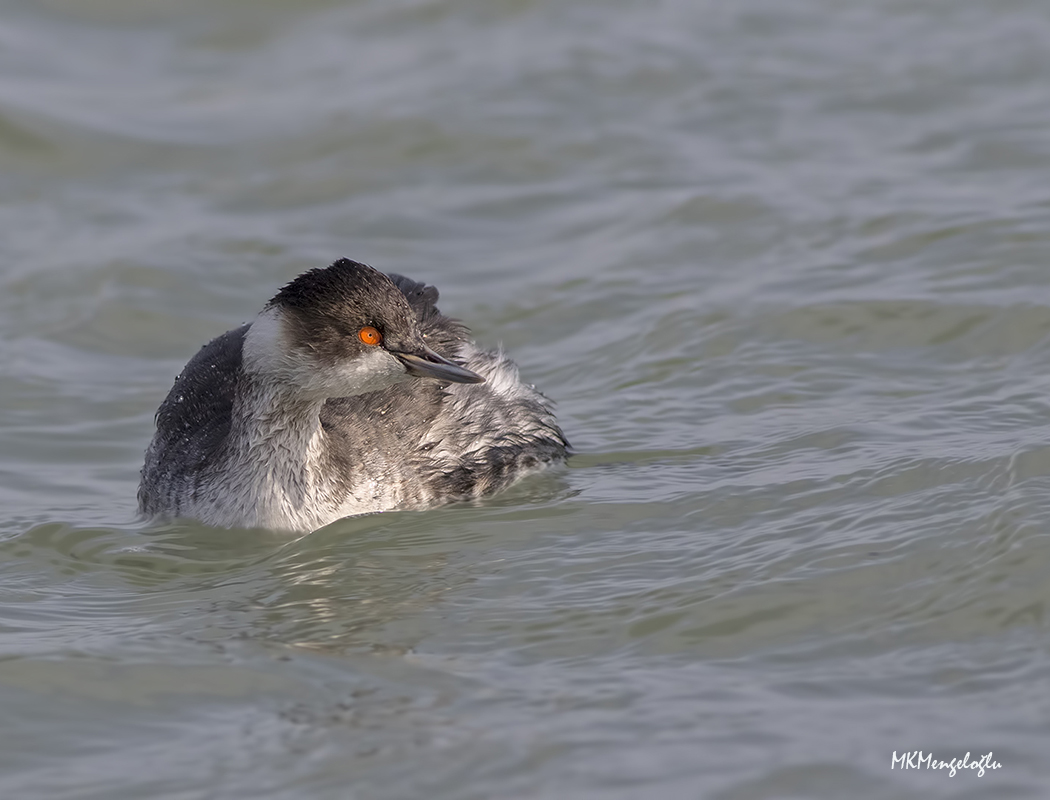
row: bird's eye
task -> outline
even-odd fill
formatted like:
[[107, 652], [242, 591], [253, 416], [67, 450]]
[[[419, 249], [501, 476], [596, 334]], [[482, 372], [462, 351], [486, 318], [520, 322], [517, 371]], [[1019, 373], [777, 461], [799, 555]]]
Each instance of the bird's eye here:
[[364, 344], [372, 346], [379, 345], [382, 341], [382, 334], [375, 327], [369, 326], [364, 326], [358, 332], [358, 337]]

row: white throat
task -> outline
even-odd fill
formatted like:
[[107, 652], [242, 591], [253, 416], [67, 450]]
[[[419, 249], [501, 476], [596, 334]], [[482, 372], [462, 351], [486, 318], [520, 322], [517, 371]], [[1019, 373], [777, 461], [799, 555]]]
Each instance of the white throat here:
[[318, 511], [324, 510], [326, 496], [324, 463], [327, 441], [319, 418], [323, 400], [308, 400], [285, 391], [271, 383], [256, 382], [252, 390], [242, 394], [235, 403], [229, 439], [231, 464], [226, 474], [236, 477], [228, 497], [241, 507], [235, 513], [252, 525], [275, 528], [296, 528], [311, 524]]

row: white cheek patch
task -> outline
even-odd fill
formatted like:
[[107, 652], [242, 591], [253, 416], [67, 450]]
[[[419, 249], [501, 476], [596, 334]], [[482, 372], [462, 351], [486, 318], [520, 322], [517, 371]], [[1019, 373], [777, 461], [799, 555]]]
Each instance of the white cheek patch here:
[[282, 313], [279, 309], [271, 308], [261, 313], [252, 324], [244, 340], [243, 361], [246, 370], [261, 377], [282, 383], [312, 398], [322, 399], [355, 395], [384, 388], [411, 378], [402, 363], [382, 347], [368, 348], [357, 357], [321, 366], [309, 351], [294, 350], [284, 324]]
[[309, 365], [305, 358], [302, 366], [310, 370], [309, 380], [304, 377], [303, 384], [308, 383], [326, 397], [349, 396], [377, 390], [402, 382], [410, 378], [403, 365], [398, 359], [381, 347], [375, 347], [363, 352], [359, 357], [322, 369]]

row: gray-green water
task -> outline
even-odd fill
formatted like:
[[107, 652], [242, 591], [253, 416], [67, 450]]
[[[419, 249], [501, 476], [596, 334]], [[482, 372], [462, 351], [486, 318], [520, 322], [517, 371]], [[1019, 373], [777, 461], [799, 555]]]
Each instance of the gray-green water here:
[[[1047, 645], [1050, 547], [1050, 14], [1039, 0], [740, 0], [735, 3], [485, 0], [10, 0], [0, 15], [0, 797], [22, 800], [160, 798], [783, 798], [1044, 797], [1050, 770], [1050, 649]], [[174, 525], [151, 529], [135, 518], [134, 490], [154, 411], [181, 366], [205, 340], [251, 317], [283, 280], [344, 255], [439, 285], [445, 312], [469, 321], [482, 344], [503, 344], [551, 397], [579, 454], [567, 466], [477, 505], [346, 520], [302, 539]], [[1002, 768], [984, 774], [891, 770], [892, 754], [918, 749], [944, 759], [992, 752]]]

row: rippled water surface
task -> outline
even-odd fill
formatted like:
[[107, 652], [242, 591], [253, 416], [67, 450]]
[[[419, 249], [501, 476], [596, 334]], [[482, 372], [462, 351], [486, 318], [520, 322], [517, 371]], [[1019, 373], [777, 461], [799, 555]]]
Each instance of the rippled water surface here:
[[[1050, 19], [1037, 0], [740, 0], [736, 3], [483, 0], [11, 0], [0, 16], [0, 797], [111, 800], [213, 798], [783, 798], [1044, 797], [1050, 773], [1050, 650], [1047, 645], [1050, 545]], [[577, 453], [569, 464], [478, 504], [345, 520], [304, 538], [137, 520], [133, 495], [154, 412], [181, 366], [208, 339], [250, 318], [284, 280], [345, 255], [440, 286], [443, 310], [470, 323], [479, 341], [511, 351], [528, 379], [554, 398]], [[1002, 768], [984, 773], [891, 769], [892, 755], [920, 749], [944, 760], [992, 753]]]

